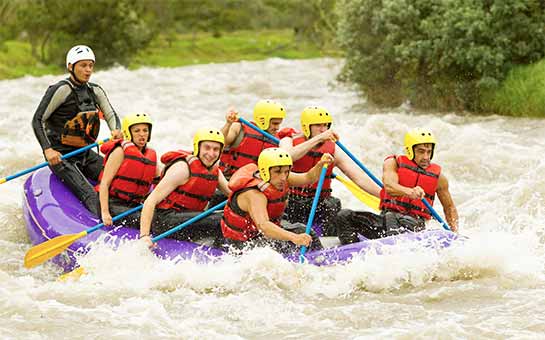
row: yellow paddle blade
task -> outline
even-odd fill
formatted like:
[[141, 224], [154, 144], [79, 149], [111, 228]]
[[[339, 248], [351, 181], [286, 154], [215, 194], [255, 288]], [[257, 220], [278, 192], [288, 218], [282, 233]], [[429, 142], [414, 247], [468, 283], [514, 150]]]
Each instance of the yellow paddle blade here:
[[61, 253], [69, 246], [78, 239], [83, 237], [87, 235], [87, 231], [82, 231], [82, 232], [75, 234], [62, 235], [49, 240], [33, 247], [26, 253], [24, 260], [24, 266], [27, 268], [32, 268], [38, 265], [43, 263], [48, 260]]
[[352, 181], [339, 175], [336, 175], [336, 179], [340, 181], [351, 193], [363, 203], [372, 209], [378, 212], [379, 210], [380, 199], [370, 194], [363, 190]]
[[59, 281], [65, 282], [69, 280], [75, 281], [79, 279], [82, 276], [86, 274], [87, 274], [84, 268], [82, 267], [78, 267], [72, 271], [62, 275], [58, 278], [58, 282]]

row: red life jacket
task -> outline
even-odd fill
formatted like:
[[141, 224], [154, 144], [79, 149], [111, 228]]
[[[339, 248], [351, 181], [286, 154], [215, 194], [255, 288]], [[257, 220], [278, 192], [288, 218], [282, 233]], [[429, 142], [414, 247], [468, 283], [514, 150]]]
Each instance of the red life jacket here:
[[203, 211], [217, 188], [218, 184], [219, 169], [217, 165], [213, 165], [210, 169], [204, 166], [200, 159], [196, 157], [191, 153], [187, 151], [180, 150], [168, 152], [161, 157], [161, 160], [165, 165], [164, 175], [170, 166], [179, 161], [184, 161], [189, 165], [190, 176], [189, 180], [184, 184], [179, 186], [157, 205], [158, 208], [164, 209], [168, 209], [172, 208], [178, 211], [183, 211], [187, 210], [196, 211]]
[[280, 226], [280, 222], [285, 208], [289, 190], [287, 186], [283, 191], [277, 190], [274, 186], [267, 182], [265, 182], [259, 177], [257, 164], [248, 164], [237, 171], [231, 178], [229, 182], [229, 188], [233, 191], [229, 197], [228, 203], [224, 209], [224, 215], [221, 222], [221, 226], [224, 237], [240, 241], [246, 241], [256, 237], [259, 233], [258, 229], [247, 212], [242, 211], [238, 206], [236, 200], [239, 194], [253, 188], [261, 191], [267, 197], [267, 210], [270, 221]]
[[[328, 153], [334, 156], [335, 150], [335, 144], [331, 141], [326, 141], [311, 150], [301, 158], [295, 161], [291, 170], [296, 173], [303, 173], [308, 171], [319, 162], [323, 154]], [[317, 186], [317, 182], [313, 184], [300, 187], [290, 187], [290, 195], [304, 197], [314, 197]], [[331, 165], [327, 170], [320, 197], [325, 198], [330, 197], [332, 192], [331, 183], [333, 168]], [[299, 135], [293, 137], [293, 146], [299, 145], [307, 140], [303, 135]]]
[[[405, 156], [400, 156], [390, 155], [385, 160], [395, 157], [398, 167], [397, 173], [399, 178], [399, 184], [406, 187], [413, 188], [419, 185], [425, 192], [425, 199], [433, 206], [436, 191], [441, 170], [439, 165], [432, 163], [425, 169], [419, 167], [415, 162], [410, 160]], [[380, 209], [387, 209], [414, 216], [420, 216], [426, 219], [431, 219], [430, 213], [420, 199], [411, 199], [405, 196], [390, 196], [383, 187], [380, 193]]]
[[[131, 142], [118, 139], [104, 143], [99, 150], [105, 155], [104, 160], [105, 165], [112, 151], [119, 146], [123, 148], [124, 158], [122, 163], [112, 181], [109, 188], [109, 195], [133, 203], [141, 203], [149, 192], [156, 173], [157, 160], [156, 151], [148, 147], [145, 148], [143, 153]], [[102, 178], [104, 169], [99, 176], [99, 182], [95, 187], [95, 191], [99, 191], [100, 182]]]
[[257, 164], [258, 157], [262, 150], [272, 147], [276, 147], [277, 144], [253, 129], [243, 124], [242, 126], [242, 130], [244, 134], [243, 139], [237, 147], [230, 147], [224, 151], [220, 158], [220, 168], [225, 176], [228, 178], [237, 170], [243, 166], [252, 163]]

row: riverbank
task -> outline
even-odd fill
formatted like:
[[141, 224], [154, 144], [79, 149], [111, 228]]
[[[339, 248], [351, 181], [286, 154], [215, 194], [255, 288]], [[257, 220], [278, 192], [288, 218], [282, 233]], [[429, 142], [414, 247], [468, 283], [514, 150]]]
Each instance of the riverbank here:
[[[333, 48], [328, 49], [296, 38], [292, 30], [268, 30], [264, 31], [239, 31], [224, 33], [218, 38], [209, 33], [160, 35], [146, 48], [136, 55], [128, 66], [131, 70], [141, 67], [175, 67], [196, 64], [218, 63], [233, 62], [241, 60], [261, 60], [273, 57], [292, 59], [305, 59], [329, 56], [340, 56], [340, 52]], [[30, 43], [22, 41], [7, 41], [0, 48], [0, 80], [18, 78], [26, 75], [37, 76], [49, 74], [61, 74], [65, 72], [62, 63], [57, 65], [53, 64], [45, 65], [32, 56]], [[100, 59], [97, 64], [97, 68], [100, 69]]]

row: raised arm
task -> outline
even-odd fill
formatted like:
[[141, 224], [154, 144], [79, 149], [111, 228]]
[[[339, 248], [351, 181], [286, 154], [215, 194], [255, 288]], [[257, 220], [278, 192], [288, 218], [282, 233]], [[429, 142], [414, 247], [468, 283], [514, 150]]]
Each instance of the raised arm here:
[[241, 124], [237, 122], [237, 117], [238, 113], [232, 107], [227, 113], [225, 117], [226, 121], [225, 125], [222, 127], [221, 132], [223, 133], [225, 140], [225, 146], [231, 146], [236, 140], [241, 131]]
[[338, 135], [331, 130], [328, 130], [316, 136], [311, 138], [300, 144], [293, 146], [293, 139], [290, 137], [286, 137], [281, 140], [279, 146], [288, 152], [294, 161], [296, 161], [300, 159], [317, 145], [326, 141], [331, 140], [338, 139]]

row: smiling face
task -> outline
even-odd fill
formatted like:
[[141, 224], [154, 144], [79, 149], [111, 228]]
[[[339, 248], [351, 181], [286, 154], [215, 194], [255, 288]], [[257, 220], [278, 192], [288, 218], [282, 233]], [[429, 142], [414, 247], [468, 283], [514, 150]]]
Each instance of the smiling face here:
[[141, 124], [135, 124], [130, 127], [130, 131], [132, 139], [132, 141], [139, 149], [143, 149], [147, 143], [150, 133], [149, 124], [143, 123], [139, 123]]
[[75, 80], [79, 82], [85, 83], [89, 81], [93, 71], [94, 67], [94, 61], [90, 60], [82, 60], [77, 62], [76, 61], [75, 65], [69, 64], [69, 69], [73, 71], [76, 78]]
[[427, 144], [418, 144], [413, 147], [414, 153], [414, 162], [420, 167], [424, 169], [428, 167], [430, 165], [433, 152], [433, 144], [429, 143], [425, 143]]
[[221, 153], [222, 144], [218, 142], [210, 141], [202, 141], [199, 145], [199, 152], [198, 156], [201, 161], [206, 167], [212, 167], [219, 158]]
[[270, 178], [269, 183], [275, 187], [277, 189], [281, 191], [288, 185], [287, 181], [289, 176], [291, 167], [289, 166], [277, 166], [269, 168], [270, 174]]

